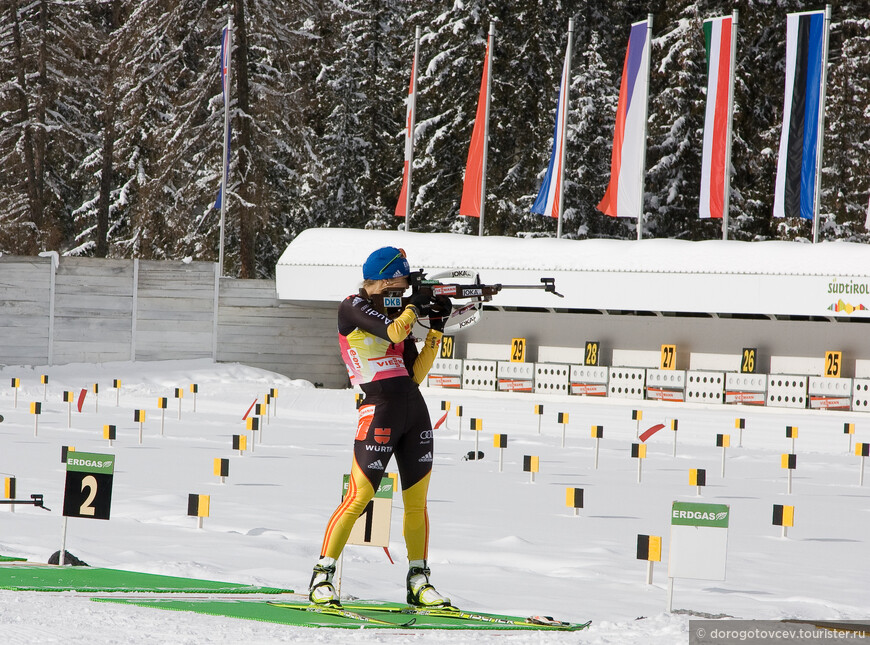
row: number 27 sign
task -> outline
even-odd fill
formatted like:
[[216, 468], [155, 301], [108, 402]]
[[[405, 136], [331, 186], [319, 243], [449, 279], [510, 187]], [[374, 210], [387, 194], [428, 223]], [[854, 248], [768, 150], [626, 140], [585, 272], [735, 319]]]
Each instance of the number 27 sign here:
[[115, 459], [114, 455], [78, 452], [69, 452], [67, 459], [67, 467], [62, 516], [109, 520], [110, 514], [112, 487]]

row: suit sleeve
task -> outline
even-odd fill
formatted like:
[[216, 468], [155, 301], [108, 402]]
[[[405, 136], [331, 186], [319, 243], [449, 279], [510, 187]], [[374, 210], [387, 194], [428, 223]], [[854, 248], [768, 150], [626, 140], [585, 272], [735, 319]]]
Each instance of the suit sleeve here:
[[369, 302], [357, 296], [351, 296], [342, 302], [339, 308], [338, 321], [339, 333], [347, 335], [357, 328], [393, 343], [398, 343], [406, 339], [410, 334], [417, 319], [417, 310], [412, 306], [407, 306], [397, 318], [392, 319], [374, 309]]
[[444, 332], [430, 329], [424, 341], [422, 350], [414, 362], [412, 378], [418, 385], [422, 383], [432, 366], [438, 354], [438, 349]]

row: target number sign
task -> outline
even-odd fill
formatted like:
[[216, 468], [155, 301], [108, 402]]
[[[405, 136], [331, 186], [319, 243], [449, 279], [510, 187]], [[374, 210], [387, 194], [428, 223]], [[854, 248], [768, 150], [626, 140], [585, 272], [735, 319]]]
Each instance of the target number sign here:
[[584, 360], [584, 365], [589, 366], [599, 366], [599, 349], [600, 345], [599, 341], [588, 341], [585, 343]]
[[455, 346], [454, 341], [454, 336], [445, 335], [442, 337], [442, 341], [440, 351], [440, 358], [445, 359], [453, 359]]
[[63, 508], [63, 516], [79, 518], [110, 520], [110, 513], [115, 456], [106, 454], [75, 452], [68, 455]]

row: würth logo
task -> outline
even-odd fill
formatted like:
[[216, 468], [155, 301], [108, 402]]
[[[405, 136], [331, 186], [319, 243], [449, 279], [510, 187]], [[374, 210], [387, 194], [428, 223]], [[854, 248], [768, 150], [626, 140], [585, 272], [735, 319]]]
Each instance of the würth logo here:
[[391, 433], [391, 428], [375, 428], [374, 433], [374, 438], [377, 443], [381, 444], [385, 444], [389, 442]]

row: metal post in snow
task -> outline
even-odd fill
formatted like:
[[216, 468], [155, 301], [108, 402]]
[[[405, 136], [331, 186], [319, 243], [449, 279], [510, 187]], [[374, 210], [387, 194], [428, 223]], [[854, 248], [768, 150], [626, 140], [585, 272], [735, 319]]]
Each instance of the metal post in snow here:
[[487, 61], [487, 68], [486, 72], [487, 76], [484, 127], [484, 142], [482, 154], [482, 168], [480, 194], [479, 236], [484, 236], [484, 220], [486, 197], [486, 181], [488, 149], [489, 119], [491, 91], [491, 81], [492, 61], [494, 54], [495, 21], [491, 21], [489, 29], [487, 48], [488, 52]]
[[730, 176], [732, 145], [732, 134], [734, 94], [734, 80], [736, 67], [736, 45], [739, 11], [735, 8], [732, 13], [732, 26], [730, 60], [730, 68], [728, 110], [725, 162], [723, 217], [722, 228], [723, 240], [728, 240], [728, 231], [730, 200]]
[[231, 79], [231, 69], [232, 33], [233, 19], [229, 17], [227, 25], [227, 33], [226, 72], [224, 80], [224, 115], [221, 196], [219, 252], [219, 276], [223, 277], [224, 263], [224, 253], [226, 208], [228, 200], [227, 188], [228, 180], [229, 142], [229, 130], [230, 116], [229, 112]]
[[[653, 14], [649, 12], [647, 23], [647, 40], [644, 46], [649, 48], [649, 54], [647, 57], [647, 67], [645, 71], [647, 79], [647, 95], [644, 100], [644, 115], [643, 119], [644, 127], [644, 133], [642, 139], [642, 144], [641, 157], [644, 161], [641, 165], [641, 171], [640, 179], [642, 188], [644, 183], [646, 148], [648, 109], [648, 85], [650, 74], [651, 42], [653, 23]], [[643, 240], [643, 219], [644, 215], [643, 192], [643, 187], [641, 193], [640, 210], [638, 214], [637, 233], [637, 240]]]
[[58, 563], [62, 567], [65, 563], [65, 555], [66, 551], [65, 547], [66, 543], [67, 531], [68, 517], [64, 515], [62, 525], [62, 532], [61, 547], [60, 547]]
[[418, 65], [419, 55], [419, 46], [421, 35], [421, 27], [416, 25], [415, 34], [414, 61], [413, 62], [411, 90], [409, 97], [408, 116], [409, 158], [408, 163], [405, 210], [405, 232], [410, 231], [411, 208], [412, 198], [412, 183], [413, 161], [414, 141], [416, 114], [416, 102]]
[[818, 238], [820, 222], [820, 197], [823, 151], [823, 142], [825, 115], [826, 84], [831, 16], [831, 5], [827, 4], [825, 9], [824, 28], [824, 38], [819, 101], [819, 114], [817, 138], [818, 142], [817, 151], [813, 219], [813, 243], [818, 242]]
[[557, 238], [561, 238], [562, 228], [562, 220], [564, 209], [564, 173], [566, 157], [567, 139], [567, 117], [569, 109], [570, 73], [574, 27], [574, 21], [572, 17], [569, 21], [565, 71], [566, 78], [562, 81], [565, 83], [565, 90], [563, 99], [564, 103], [561, 116], [562, 122], [559, 126], [561, 130], [561, 139], [562, 143], [560, 152], [559, 167], [559, 187], [558, 204], [557, 227]]

